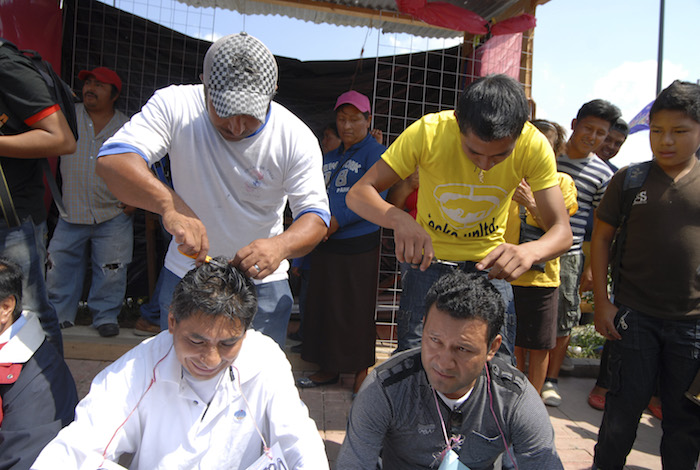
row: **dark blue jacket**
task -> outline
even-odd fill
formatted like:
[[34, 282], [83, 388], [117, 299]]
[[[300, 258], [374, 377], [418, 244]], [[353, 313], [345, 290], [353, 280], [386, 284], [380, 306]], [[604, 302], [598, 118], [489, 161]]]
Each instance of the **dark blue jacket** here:
[[73, 421], [75, 407], [78, 401], [76, 386], [69, 369], [52, 344], [45, 340], [27, 363], [25, 363], [16, 383], [0, 385], [0, 395], [2, 402], [3, 419], [0, 425], [0, 469], [24, 470], [29, 469], [43, 448], [56, 436], [60, 429]]

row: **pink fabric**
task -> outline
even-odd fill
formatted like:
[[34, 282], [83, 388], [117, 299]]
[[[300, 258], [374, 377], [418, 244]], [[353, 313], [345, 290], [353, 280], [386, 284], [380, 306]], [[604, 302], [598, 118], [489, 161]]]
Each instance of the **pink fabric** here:
[[520, 77], [520, 68], [522, 45], [522, 32], [510, 35], [494, 36], [476, 50], [476, 56], [478, 72], [477, 75], [482, 77], [491, 74], [505, 74], [519, 81]]
[[[396, 0], [397, 7], [400, 11], [430, 24], [458, 31], [462, 31], [483, 36], [489, 32], [488, 21], [473, 12], [446, 2], [429, 2], [425, 0]], [[490, 31], [492, 35], [510, 34], [534, 28], [536, 24], [535, 16], [524, 14], [494, 24]]]

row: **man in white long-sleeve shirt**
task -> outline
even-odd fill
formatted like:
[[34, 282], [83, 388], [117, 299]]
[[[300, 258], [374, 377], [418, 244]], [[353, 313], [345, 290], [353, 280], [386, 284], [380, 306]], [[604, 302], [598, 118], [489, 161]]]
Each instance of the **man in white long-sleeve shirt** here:
[[147, 340], [108, 367], [96, 377], [86, 398], [78, 404], [74, 423], [62, 431], [42, 452], [32, 468], [122, 468], [115, 464], [123, 454], [134, 454], [130, 469], [236, 468], [245, 470], [269, 449], [276, 462], [278, 457], [285, 459], [289, 469], [328, 469], [328, 463], [321, 438], [295, 388], [289, 362], [269, 337], [248, 329], [257, 308], [255, 291], [250, 281], [223, 258], [217, 258], [188, 273], [176, 287], [169, 316], [169, 330]]

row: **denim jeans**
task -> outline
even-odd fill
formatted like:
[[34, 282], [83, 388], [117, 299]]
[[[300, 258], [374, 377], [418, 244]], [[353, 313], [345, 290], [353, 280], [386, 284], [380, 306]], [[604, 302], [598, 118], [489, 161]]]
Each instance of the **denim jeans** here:
[[[399, 311], [397, 317], [397, 325], [398, 346], [396, 352], [398, 352], [420, 346], [423, 326], [422, 320], [427, 308], [425, 304], [425, 297], [431, 285], [442, 276], [455, 268], [441, 264], [433, 264], [425, 271], [413, 268], [408, 263], [401, 263], [402, 279], [402, 290]], [[511, 285], [506, 280], [492, 279], [491, 282], [501, 295], [506, 306], [505, 321], [500, 333], [503, 339], [500, 354], [513, 357], [516, 329], [516, 319]], [[485, 277], [489, 272], [476, 270], [474, 262], [460, 262], [460, 269], [466, 272], [482, 273]]]
[[92, 326], [97, 327], [104, 324], [117, 323], [117, 318], [121, 310], [126, 290], [127, 267], [132, 258], [133, 248], [133, 229], [131, 216], [121, 213], [112, 219], [98, 224], [74, 224], [59, 220], [49, 246], [49, 264], [47, 272], [47, 286], [50, 299], [57, 311], [59, 322], [74, 322], [82, 293], [89, 255], [92, 269], [92, 278], [87, 300], [87, 304], [93, 319]]
[[3, 256], [19, 264], [23, 272], [22, 297], [23, 310], [30, 311], [36, 313], [49, 341], [56, 347], [59, 353], [63, 355], [63, 347], [61, 334], [55, 308], [49, 300], [45, 282], [44, 271], [46, 255], [45, 246], [46, 226], [45, 222], [35, 225], [30, 218], [26, 218], [19, 227], [10, 228], [4, 227], [0, 228], [0, 244]]
[[[283, 349], [285, 344], [287, 329], [293, 303], [293, 299], [288, 279], [255, 285], [258, 303], [258, 309], [250, 328], [269, 336]], [[175, 287], [180, 278], [165, 267], [161, 272], [163, 279], [159, 301], [161, 308], [161, 329], [167, 329], [167, 321], [169, 307]]]
[[140, 306], [140, 313], [142, 318], [151, 324], [158, 325], [160, 324], [160, 308], [159, 299], [164, 277], [164, 269], [162, 268], [151, 296], [148, 302]]
[[684, 396], [700, 367], [700, 319], [682, 320], [665, 320], [643, 314], [622, 305], [615, 318], [615, 324], [623, 339], [610, 342], [610, 389], [606, 396], [606, 404], [595, 452], [595, 465], [602, 470], [622, 469], [634, 442], [640, 417], [659, 382], [663, 414], [662, 427], [661, 456], [664, 469], [685, 470], [694, 470], [700, 450], [700, 408]]

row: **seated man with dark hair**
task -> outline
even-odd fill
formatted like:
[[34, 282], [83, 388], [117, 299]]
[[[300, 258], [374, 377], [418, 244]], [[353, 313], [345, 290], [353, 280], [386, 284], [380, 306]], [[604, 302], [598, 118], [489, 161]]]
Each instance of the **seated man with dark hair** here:
[[55, 437], [61, 428], [72, 421], [77, 400], [77, 392], [73, 378], [63, 359], [52, 344], [48, 342], [36, 314], [22, 311], [22, 271], [19, 265], [5, 258], [0, 259], [0, 469], [27, 470], [44, 446]]
[[90, 392], [76, 409], [76, 421], [61, 432], [43, 451], [32, 468], [122, 468], [114, 463], [124, 454], [134, 454], [130, 469], [238, 468], [246, 469], [265, 453], [286, 460], [288, 469], [328, 469], [328, 463], [321, 438], [295, 388], [290, 365], [283, 353], [270, 338], [248, 328], [257, 309], [255, 290], [250, 280], [223, 258], [216, 258], [186, 274], [175, 288], [168, 320], [169, 330], [145, 341], [102, 371], [93, 381]]
[[498, 462], [515, 460], [519, 469], [563, 469], [554, 446], [552, 425], [540, 397], [522, 373], [494, 356], [501, 343], [499, 331], [504, 320], [504, 305], [496, 288], [482, 275], [455, 270], [443, 276], [430, 288], [426, 300], [428, 307], [425, 317], [421, 347], [397, 354], [374, 370], [365, 381], [351, 409], [346, 437], [337, 460], [338, 468], [375, 469], [380, 453], [384, 470], [437, 468], [443, 460], [456, 464], [457, 460], [472, 470], [500, 468]]

